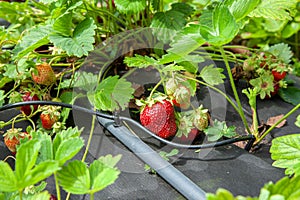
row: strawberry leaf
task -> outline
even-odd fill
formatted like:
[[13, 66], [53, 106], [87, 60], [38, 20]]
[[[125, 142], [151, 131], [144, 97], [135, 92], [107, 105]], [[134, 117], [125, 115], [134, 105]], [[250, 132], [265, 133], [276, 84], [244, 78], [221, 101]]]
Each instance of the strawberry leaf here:
[[168, 10], [170, 11], [163, 12], [159, 12], [155, 13], [154, 18], [153, 16], [152, 22], [150, 27], [153, 28], [153, 31], [156, 36], [156, 37], [165, 42], [172, 40], [177, 31], [183, 29], [181, 28], [185, 26], [186, 22], [185, 17], [184, 19], [184, 14], [180, 12], [172, 10]]
[[70, 162], [60, 170], [57, 174], [57, 176], [61, 186], [68, 192], [75, 194], [84, 194], [89, 193], [90, 186], [90, 176], [89, 171], [85, 163], [82, 162], [78, 160], [75, 160]]
[[297, 177], [300, 173], [300, 135], [298, 134], [294, 134], [292, 135], [282, 136], [274, 139], [272, 142], [271, 148], [270, 150], [272, 159], [276, 161], [273, 164], [273, 166], [281, 168], [286, 168], [285, 174], [287, 175], [291, 175], [295, 174]]
[[3, 105], [5, 102], [5, 94], [4, 96], [5, 92], [4, 90], [0, 90], [0, 106], [4, 106]]
[[119, 79], [119, 76], [112, 76], [107, 78], [100, 83], [97, 88], [97, 91], [94, 97], [95, 107], [100, 110], [107, 111], [124, 110], [127, 106], [129, 102], [132, 97], [134, 90], [131, 86], [131, 83], [122, 78]]
[[25, 36], [23, 36], [19, 43], [16, 46], [12, 51], [14, 55], [14, 59], [19, 59], [23, 57], [37, 48], [42, 46], [48, 44], [49, 42], [48, 36], [51, 31], [51, 26], [49, 25], [39, 25], [39, 26], [31, 28]]
[[10, 192], [17, 191], [18, 189], [17, 184], [17, 180], [15, 175], [8, 163], [3, 161], [0, 161], [0, 191], [5, 192]]
[[28, 174], [35, 164], [38, 156], [38, 152], [41, 146], [41, 143], [36, 139], [32, 139], [34, 140], [30, 140], [23, 144], [19, 146], [16, 156], [15, 173], [18, 180], [22, 180], [24, 179], [26, 174]]
[[248, 1], [250, 0], [241, 0], [237, 1], [233, 0], [226, 0], [222, 3], [227, 6], [232, 14], [236, 20], [237, 21], [239, 21], [246, 17], [249, 13], [253, 11], [255, 8], [260, 2], [260, 0], [254, 0]]
[[90, 51], [94, 49], [93, 44], [95, 41], [94, 37], [95, 33], [94, 29], [96, 29], [96, 26], [92, 18], [87, 18], [78, 24], [73, 32], [73, 36], [72, 37], [68, 37], [58, 33], [51, 34], [49, 37], [50, 40], [55, 46], [60, 48], [66, 51], [69, 56], [75, 55], [74, 56], [80, 57], [88, 55], [89, 50]]
[[274, 55], [279, 59], [283, 61], [283, 62], [287, 64], [290, 63], [291, 59], [293, 55], [293, 54], [290, 47], [286, 44], [282, 43], [278, 43], [280, 44], [276, 44], [270, 47], [267, 51], [273, 54]]
[[210, 66], [205, 66], [201, 71], [200, 73], [200, 77], [207, 83], [211, 85], [216, 85], [220, 84], [224, 82], [223, 79], [224, 79], [227, 77], [223, 74], [222, 73], [223, 69], [221, 68], [217, 68], [212, 65], [208, 65]]
[[58, 173], [58, 179], [62, 187], [68, 192], [75, 194], [79, 194], [94, 193], [104, 188], [113, 183], [118, 177], [120, 171], [113, 167], [119, 160], [120, 156], [113, 157], [110, 155], [104, 157], [100, 157], [99, 159], [92, 162], [89, 167], [84, 163], [80, 161], [76, 160], [72, 161], [62, 168]]
[[292, 0], [288, 1], [284, 0], [263, 0], [257, 7], [257, 8], [252, 11], [249, 15], [251, 17], [257, 17], [267, 18], [275, 20], [290, 20], [292, 19], [291, 14], [296, 7], [298, 0]]
[[219, 5], [211, 12], [205, 12], [201, 15], [199, 20], [201, 28], [200, 27], [200, 32], [203, 38], [209, 43], [216, 46], [221, 46], [231, 41], [237, 34], [239, 30], [239, 27], [236, 22], [234, 18], [227, 7], [223, 5]]
[[192, 24], [183, 29], [182, 33], [178, 34], [174, 39], [174, 40], [171, 44], [171, 48], [167, 52], [180, 56], [178, 57], [183, 56], [188, 54], [195, 50], [205, 43], [205, 41], [201, 35], [200, 34], [200, 25], [196, 24]]
[[261, 193], [260, 194], [259, 199], [268, 199], [272, 200], [279, 199], [299, 199], [300, 197], [300, 176], [296, 176], [291, 178], [289, 177], [285, 177], [281, 179], [274, 184], [272, 183], [268, 183], [261, 189]]
[[95, 160], [90, 166], [90, 170], [89, 168], [90, 173], [91, 185], [91, 190], [92, 192], [96, 192], [101, 190], [115, 182], [115, 181], [120, 173], [120, 171], [114, 168], [108, 167], [100, 160]]
[[296, 106], [297, 105], [300, 103], [300, 89], [296, 87], [290, 86], [286, 88], [280, 88], [280, 89], [278, 93], [279, 95], [283, 100]]
[[55, 153], [55, 160], [57, 160], [58, 161], [60, 166], [61, 166], [67, 161], [74, 157], [80, 150], [84, 145], [84, 143], [83, 139], [76, 137], [78, 138], [73, 138], [65, 140], [62, 141], [57, 149], [54, 153]]
[[118, 155], [113, 157], [111, 154], [107, 154], [109, 155], [99, 157], [98, 160], [102, 162], [103, 163], [105, 163], [105, 165], [112, 168], [116, 166], [115, 165], [120, 161], [122, 155]]
[[53, 148], [52, 143], [51, 136], [47, 134], [45, 134], [39, 131], [35, 132], [31, 132], [32, 138], [37, 139], [41, 142], [41, 147], [39, 151], [40, 152], [36, 163], [38, 163], [37, 164], [47, 160], [52, 160], [54, 159], [53, 152]]
[[77, 73], [76, 74], [76, 82], [74, 83], [74, 87], [76, 87], [80, 89], [88, 92], [90, 91], [94, 91], [96, 87], [98, 82], [98, 76], [92, 73], [83, 72], [79, 72]]
[[295, 125], [300, 128], [300, 114], [299, 114], [296, 119]]
[[133, 57], [125, 57], [124, 62], [126, 64], [130, 67], [145, 68], [146, 68], [152, 65], [157, 65], [157, 60], [154, 59], [154, 58], [146, 56], [142, 56], [137, 54]]
[[213, 125], [214, 126], [210, 126], [206, 129], [204, 131], [208, 138], [208, 141], [216, 141], [222, 137], [224, 136], [230, 138], [231, 138], [237, 135], [235, 131], [236, 127], [232, 126], [228, 127], [227, 126], [225, 121], [221, 122], [217, 120], [214, 120]]
[[[236, 200], [236, 199], [231, 192], [225, 189], [221, 188], [219, 188], [216, 192], [216, 194], [208, 193], [206, 197], [207, 199], [208, 200]], [[242, 200], [244, 199], [239, 199]], [[249, 198], [248, 200], [250, 200]]]
[[146, 0], [116, 0], [114, 1], [117, 8], [121, 13], [130, 14], [140, 13], [142, 11], [146, 8]]

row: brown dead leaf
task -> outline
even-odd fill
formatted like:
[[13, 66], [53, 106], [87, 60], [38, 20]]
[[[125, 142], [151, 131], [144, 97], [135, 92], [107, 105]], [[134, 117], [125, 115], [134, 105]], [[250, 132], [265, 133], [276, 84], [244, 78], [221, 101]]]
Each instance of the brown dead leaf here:
[[[268, 126], [272, 126], [276, 123], [283, 118], [284, 115], [282, 114], [277, 116], [271, 117], [269, 118], [266, 123]], [[276, 126], [276, 128], [280, 128], [284, 126], [286, 124], [286, 120], [284, 120]]]

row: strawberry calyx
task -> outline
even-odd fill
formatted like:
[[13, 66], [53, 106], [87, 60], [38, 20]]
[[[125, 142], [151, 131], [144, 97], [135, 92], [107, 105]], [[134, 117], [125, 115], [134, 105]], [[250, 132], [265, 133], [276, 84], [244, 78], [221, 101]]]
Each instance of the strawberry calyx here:
[[14, 137], [17, 138], [24, 137], [28, 134], [24, 134], [26, 133], [22, 132], [22, 128], [12, 128], [8, 130], [7, 130], [5, 134], [3, 134], [3, 137], [10, 139], [13, 139]]

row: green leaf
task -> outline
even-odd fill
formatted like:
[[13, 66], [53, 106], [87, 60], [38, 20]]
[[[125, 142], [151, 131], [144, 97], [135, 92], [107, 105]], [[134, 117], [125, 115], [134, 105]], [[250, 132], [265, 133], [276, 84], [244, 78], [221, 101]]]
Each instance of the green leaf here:
[[96, 192], [101, 190], [110, 185], [114, 183], [120, 173], [120, 171], [116, 169], [109, 167], [107, 167], [103, 162], [102, 164], [101, 160], [96, 160], [90, 165], [90, 169], [91, 188], [92, 192]]
[[76, 127], [72, 128], [72, 127], [67, 128], [66, 130], [62, 130], [60, 133], [60, 134], [64, 140], [67, 139], [76, 138], [80, 136], [82, 131], [83, 131], [83, 127], [82, 129], [78, 129], [77, 125]]
[[157, 65], [157, 60], [154, 59], [154, 58], [147, 56], [142, 56], [137, 54], [133, 57], [125, 57], [124, 62], [126, 64], [130, 67], [145, 68], [146, 68], [152, 65]]
[[40, 0], [39, 2], [46, 4], [50, 4], [54, 2], [57, 2], [59, 0]]
[[39, 131], [37, 132], [31, 132], [32, 138], [37, 139], [41, 142], [41, 147], [39, 151], [39, 155], [37, 160], [36, 162], [37, 164], [47, 160], [52, 160], [54, 159], [53, 152], [52, 140], [50, 135], [43, 133]]
[[251, 17], [259, 17], [272, 19], [277, 20], [291, 20], [292, 18], [290, 14], [296, 7], [296, 5], [298, 1], [296, 0], [288, 0], [290, 1], [282, 0], [263, 0], [257, 7], [257, 8], [252, 11], [249, 15]]
[[5, 91], [4, 90], [0, 90], [0, 107], [1, 105], [2, 107], [5, 102], [5, 95], [4, 97]]
[[61, 166], [67, 161], [74, 157], [80, 150], [84, 145], [84, 143], [83, 139], [79, 138], [70, 138], [72, 139], [64, 140], [63, 140], [57, 149], [55, 153], [55, 160], [59, 161], [59, 165]]
[[41, 146], [41, 144], [37, 139], [33, 139], [28, 141], [27, 142], [20, 145], [16, 154], [15, 171], [16, 176], [17, 180], [23, 180], [26, 174], [28, 174], [35, 164], [37, 159], [39, 150]]
[[34, 195], [28, 198], [25, 199], [27, 200], [46, 200], [50, 199], [50, 193], [49, 195], [48, 191], [46, 191], [36, 194], [34, 194]]
[[134, 90], [131, 86], [131, 83], [122, 78], [119, 79], [119, 76], [112, 76], [105, 79], [101, 82], [100, 83], [97, 88], [97, 91], [94, 97], [95, 103], [95, 107], [100, 110], [107, 111], [124, 110], [127, 106], [129, 102], [132, 97]]
[[186, 23], [185, 14], [175, 10], [169, 10], [165, 12], [156, 12], [152, 20], [150, 27], [153, 28], [153, 33], [154, 33], [156, 37], [165, 42], [171, 41], [176, 33], [176, 32], [180, 30], [184, 27]]
[[25, 60], [27, 59], [20, 59], [17, 65], [17, 66], [13, 64], [8, 64], [4, 66], [5, 72], [3, 75], [15, 80], [21, 80], [25, 79], [30, 76], [29, 68], [32, 66], [32, 62], [28, 61]]
[[258, 6], [260, 2], [260, 0], [250, 0], [252, 1], [246, 0], [238, 0], [240, 1], [232, 0], [226, 0], [222, 2], [224, 3], [223, 4], [227, 6], [232, 14], [236, 20], [237, 21], [239, 21], [243, 19], [244, 18]]
[[295, 125], [299, 127], [300, 129], [300, 114], [299, 114], [296, 119]]
[[[171, 48], [167, 50], [169, 54], [172, 54], [172, 56], [176, 56], [171, 60], [173, 61], [187, 55], [197, 49], [202, 45], [206, 42], [205, 41], [200, 34], [200, 25], [196, 24], [192, 24], [187, 27], [185, 27], [181, 33], [176, 36], [175, 36], [174, 40], [171, 44]], [[162, 58], [162, 60], [166, 60], [168, 56], [168, 54]], [[169, 60], [166, 62], [162, 62], [166, 64]]]
[[3, 161], [0, 161], [0, 191], [5, 192], [10, 192], [17, 191], [18, 189], [17, 184], [17, 180], [15, 175], [8, 163]]
[[201, 71], [200, 73], [200, 77], [207, 83], [211, 85], [216, 85], [220, 84], [224, 82], [223, 79], [224, 79], [227, 77], [223, 74], [222, 73], [223, 69], [221, 68], [217, 68], [212, 65], [208, 65], [210, 66], [205, 66]]
[[62, 15], [58, 18], [55, 21], [53, 25], [53, 30], [57, 33], [62, 35], [63, 36], [71, 36], [72, 30], [72, 13], [70, 13], [66, 12], [66, 13]]
[[271, 53], [279, 59], [283, 61], [283, 62], [287, 64], [291, 62], [291, 57], [292, 59], [293, 54], [290, 47], [286, 44], [282, 43], [277, 43], [279, 44], [276, 44], [270, 47], [267, 51]]
[[283, 100], [296, 106], [297, 105], [300, 103], [300, 89], [296, 87], [290, 86], [286, 88], [280, 88], [280, 89], [278, 93], [279, 95]]
[[270, 199], [275, 199], [276, 196], [280, 197], [281, 195], [281, 199], [295, 200], [300, 198], [300, 176], [297, 176], [292, 178], [286, 177], [285, 177], [276, 182], [275, 184], [271, 183], [265, 185], [261, 192], [261, 194], [263, 190], [268, 191]]
[[188, 17], [193, 14], [194, 10], [195, 11], [193, 7], [186, 3], [173, 3], [171, 6], [172, 10], [177, 11], [184, 14], [186, 18], [187, 17]]
[[221, 188], [217, 190], [216, 194], [208, 193], [206, 197], [207, 200], [235, 200], [234, 196], [228, 191], [224, 189]]
[[51, 31], [52, 30], [50, 25], [40, 25], [30, 29], [26, 35], [24, 35], [20, 41], [12, 51], [14, 55], [14, 59], [19, 59], [23, 57], [37, 48], [47, 44], [49, 43], [48, 36]]
[[55, 33], [50, 35], [49, 37], [50, 41], [54, 43], [55, 46], [60, 48], [66, 51], [69, 56], [75, 55], [74, 56], [80, 57], [88, 55], [88, 52], [94, 49], [93, 44], [95, 41], [94, 37], [95, 33], [94, 29], [96, 29], [96, 26], [92, 18], [86, 18], [86, 19], [79, 23], [76, 27], [73, 33], [73, 37], [67, 37], [61, 34]]
[[117, 8], [121, 13], [128, 14], [132, 14], [139, 13], [145, 9], [146, 7], [146, 0], [116, 0], [114, 1]]
[[160, 1], [162, 0], [151, 0], [151, 7], [152, 7], [154, 11], [158, 11], [159, 9]]
[[111, 154], [107, 154], [109, 155], [99, 157], [98, 160], [100, 161], [107, 166], [111, 168], [115, 167], [115, 166], [120, 160], [122, 156], [123, 155], [118, 155], [113, 157]]
[[286, 39], [287, 38], [288, 38], [300, 31], [300, 23], [296, 22], [292, 22], [288, 24], [287, 24], [283, 29], [281, 33], [281, 36]]
[[0, 79], [0, 90], [2, 88], [8, 83], [13, 81], [14, 80], [6, 76], [2, 77]]
[[221, 122], [217, 120], [214, 120], [213, 125], [214, 126], [210, 126], [206, 129], [204, 131], [208, 138], [208, 141], [216, 141], [222, 137], [224, 136], [229, 138], [233, 137], [237, 135], [235, 131], [236, 128], [233, 126], [227, 127], [226, 122], [224, 121]]
[[300, 134], [294, 134], [292, 135], [288, 135], [279, 137], [272, 140], [272, 144], [270, 150], [272, 159], [276, 161], [273, 164], [273, 166], [281, 168], [286, 168], [285, 174], [290, 175], [295, 174], [296, 176], [300, 174]]
[[239, 30], [239, 27], [234, 18], [227, 7], [223, 5], [219, 5], [211, 12], [206, 12], [201, 15], [199, 20], [201, 28], [200, 27], [200, 32], [203, 38], [209, 43], [216, 46], [221, 46], [231, 41], [237, 34]]
[[82, 162], [78, 160], [75, 160], [70, 162], [65, 166], [57, 173], [60, 184], [66, 191], [75, 194], [84, 194], [89, 193], [90, 186], [90, 176], [89, 171], [85, 163]]
[[50, 161], [45, 161], [37, 165], [28, 173], [27, 172], [23, 180], [24, 181], [20, 180], [18, 181], [22, 183], [18, 183], [23, 186], [23, 188], [33, 185], [45, 179], [50, 176], [55, 172], [59, 170], [59, 166], [57, 161], [49, 160]]
[[94, 73], [82, 72], [78, 72], [76, 76], [76, 80], [73, 86], [88, 92], [89, 91], [94, 91], [98, 83], [98, 79], [97, 75], [93, 74]]

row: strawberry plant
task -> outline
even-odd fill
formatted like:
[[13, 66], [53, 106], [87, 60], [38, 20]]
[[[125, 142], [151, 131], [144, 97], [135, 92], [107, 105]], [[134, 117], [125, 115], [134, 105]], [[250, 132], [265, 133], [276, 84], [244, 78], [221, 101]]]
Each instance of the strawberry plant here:
[[[12, 119], [0, 122], [0, 128], [11, 126], [4, 136], [5, 143], [16, 143], [17, 147], [9, 145], [9, 149], [16, 154], [15, 171], [4, 162], [0, 165], [9, 173], [0, 173], [0, 197], [15, 198], [50, 199], [50, 194], [44, 190], [43, 183], [36, 185], [50, 175], [54, 175], [58, 199], [61, 199], [60, 187], [71, 194], [89, 194], [92, 200], [96, 192], [113, 183], [119, 173], [114, 164], [121, 158], [106, 156], [86, 165], [85, 160], [90, 147], [93, 135], [95, 116], [92, 123], [82, 160], [72, 160], [83, 146], [83, 141], [80, 136], [81, 130], [68, 128], [67, 122], [71, 112], [70, 107], [62, 107], [51, 105], [29, 105], [31, 101], [39, 100], [70, 105], [85, 96], [94, 110], [89, 113], [105, 112], [117, 121], [122, 113], [127, 112], [156, 138], [168, 144], [176, 144], [185, 147], [207, 142], [213, 144], [223, 139], [238, 138], [242, 133], [236, 133], [239, 129], [211, 114], [210, 105], [206, 105], [199, 96], [207, 90], [218, 93], [215, 98], [223, 97], [240, 117], [247, 135], [255, 138], [253, 147], [257, 145], [281, 122], [299, 110], [300, 89], [293, 85], [293, 75], [299, 75], [299, 2], [295, 0], [266, 0], [182, 1], [142, 0], [138, 1], [124, 0], [90, 1], [40, 0], [42, 1], [0, 1], [0, 18], [8, 22], [0, 28], [0, 106], [22, 102], [28, 103], [20, 106], [20, 113]], [[271, 102], [278, 97], [296, 106], [262, 133], [257, 108], [261, 101]], [[279, 148], [288, 148], [283, 144], [291, 143], [290, 138], [275, 140], [272, 150], [274, 159], [279, 159], [273, 166], [286, 167], [289, 175], [294, 174], [298, 176], [298, 168], [282, 162]], [[298, 185], [298, 177], [290, 180], [285, 179], [275, 184], [266, 185], [261, 194], [271, 197], [283, 184], [290, 188], [292, 183]], [[155, 71], [155, 83], [131, 83], [135, 73], [150, 73]], [[241, 98], [248, 98], [252, 116], [252, 122], [247, 121]], [[215, 196], [211, 195], [211, 199], [224, 195], [229, 199], [235, 199], [228, 191], [221, 190]], [[31, 125], [25, 130], [15, 127], [16, 122], [29, 121]], [[230, 96], [221, 86], [230, 83]], [[222, 62], [225, 66], [215, 67], [212, 61]], [[139, 27], [149, 27], [146, 34], [138, 34], [144, 30]], [[175, 154], [171, 153], [160, 153], [164, 158]], [[240, 94], [240, 84], [247, 83]], [[143, 45], [139, 44], [138, 40], [143, 41]], [[298, 161], [294, 157], [291, 162]], [[21, 165], [26, 167], [20, 170]], [[33, 193], [27, 193], [32, 189]]]

